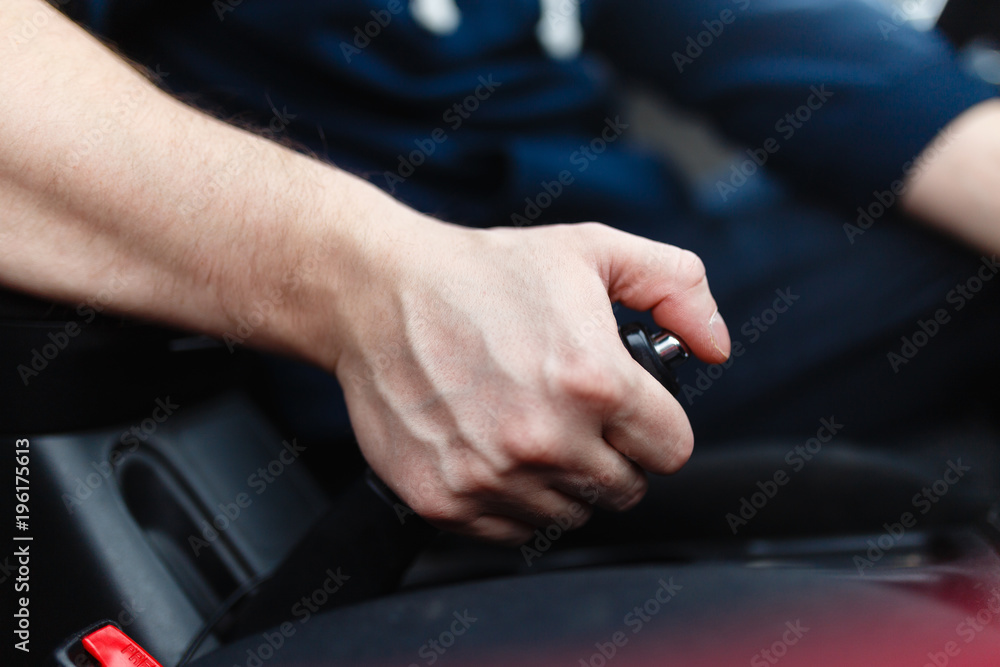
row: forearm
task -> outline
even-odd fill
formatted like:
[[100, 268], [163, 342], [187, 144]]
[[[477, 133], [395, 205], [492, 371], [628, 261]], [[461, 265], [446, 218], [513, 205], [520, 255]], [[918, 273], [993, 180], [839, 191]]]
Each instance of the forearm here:
[[1000, 100], [991, 100], [973, 107], [952, 122], [918, 160], [907, 181], [901, 201], [907, 212], [985, 252], [1000, 253]]
[[[356, 270], [369, 222], [376, 218], [385, 235], [403, 207], [356, 178], [201, 113], [169, 97], [68, 20], [36, 0], [5, 0], [0, 20], [0, 36], [42, 10], [51, 16], [28, 43], [0, 40], [0, 207], [0, 284], [74, 304], [92, 297], [112, 284], [120, 286], [109, 309], [217, 335], [230, 331], [265, 298], [276, 308], [254, 332], [253, 344], [277, 349], [300, 346], [308, 332], [290, 330], [301, 325], [295, 313], [307, 300], [322, 301], [334, 325], [345, 266]], [[322, 272], [297, 270], [308, 257]]]
[[[373, 468], [412, 508], [441, 526], [492, 539], [522, 540], [570, 510], [578, 526], [590, 511], [575, 499], [617, 509], [634, 506], [646, 488], [640, 467], [660, 474], [674, 471], [691, 455], [692, 435], [682, 408], [625, 350], [618, 335], [611, 302], [650, 312], [703, 360], [718, 363], [729, 357], [730, 337], [711, 295], [702, 262], [692, 253], [596, 225], [470, 231], [417, 215], [362, 181], [190, 110], [159, 92], [65, 20], [55, 20], [15, 52], [8, 41], [0, 47], [0, 211], [0, 283], [64, 300], [84, 300], [116, 282], [114, 309], [218, 335], [244, 333], [235, 326], [244, 317], [253, 329], [251, 343], [296, 354], [338, 375], [360, 448]], [[29, 0], [6, 0], [0, 33], [43, 5]], [[82, 136], [88, 139], [86, 150], [72, 152]]]

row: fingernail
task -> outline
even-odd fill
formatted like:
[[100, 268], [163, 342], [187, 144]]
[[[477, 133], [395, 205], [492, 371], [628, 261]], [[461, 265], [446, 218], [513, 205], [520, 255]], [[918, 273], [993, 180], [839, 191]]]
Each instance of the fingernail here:
[[727, 327], [723, 318], [717, 308], [711, 319], [709, 325], [712, 343], [715, 348], [724, 358], [728, 360], [730, 354], [724, 349], [730, 349], [731, 343], [729, 332]]

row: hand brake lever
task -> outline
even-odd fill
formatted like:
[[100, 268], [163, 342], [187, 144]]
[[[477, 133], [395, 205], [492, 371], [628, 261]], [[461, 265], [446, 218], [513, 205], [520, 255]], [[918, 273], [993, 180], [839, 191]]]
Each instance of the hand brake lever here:
[[678, 395], [680, 387], [675, 375], [674, 369], [689, 358], [690, 354], [685, 344], [674, 334], [664, 329], [653, 334], [642, 324], [634, 322], [620, 327], [619, 334], [623, 343], [633, 358], [637, 362], [655, 378], [674, 396]]
[[[439, 532], [410, 509], [369, 468], [362, 477], [346, 489], [278, 566], [240, 599], [231, 633], [237, 637], [273, 627], [290, 618], [295, 604], [322, 586], [327, 572], [344, 575], [342, 585], [323, 607], [331, 608], [387, 594], [397, 589], [404, 574], [418, 554]], [[632, 357], [674, 395], [680, 390], [673, 370], [690, 356], [685, 344], [669, 331], [652, 331], [642, 324], [630, 323], [619, 328], [620, 338]], [[192, 655], [197, 646], [193, 644], [187, 654]]]

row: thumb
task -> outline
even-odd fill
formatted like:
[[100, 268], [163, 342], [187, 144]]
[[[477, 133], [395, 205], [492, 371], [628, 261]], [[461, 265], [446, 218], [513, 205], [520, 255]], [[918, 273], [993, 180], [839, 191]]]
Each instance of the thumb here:
[[720, 363], [728, 359], [731, 348], [729, 332], [709, 288], [704, 263], [695, 253], [613, 229], [604, 225], [589, 223], [584, 226], [584, 236], [604, 282], [610, 299], [638, 311], [651, 311], [656, 323], [678, 335], [698, 358], [709, 363]]

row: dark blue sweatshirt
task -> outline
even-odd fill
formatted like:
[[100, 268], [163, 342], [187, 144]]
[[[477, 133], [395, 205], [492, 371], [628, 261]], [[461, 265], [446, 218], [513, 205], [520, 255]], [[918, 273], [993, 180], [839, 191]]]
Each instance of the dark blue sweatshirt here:
[[629, 121], [620, 115], [617, 84], [625, 80], [643, 81], [676, 102], [709, 116], [723, 132], [761, 156], [796, 187], [851, 207], [868, 201], [873, 190], [887, 187], [945, 124], [968, 107], [995, 94], [991, 88], [964, 75], [939, 35], [915, 32], [870, 3], [845, 0], [583, 0], [577, 17], [572, 1], [544, 3], [558, 28], [576, 20], [586, 37], [579, 53], [555, 53], [537, 34], [544, 7], [538, 0], [443, 0], [460, 11], [458, 25], [442, 31], [417, 18], [409, 0], [74, 0], [68, 9], [142, 64], [167, 72], [166, 86], [211, 110], [272, 129], [335, 163], [358, 173], [421, 210], [462, 223], [483, 225], [655, 215], [666, 220], [684, 211], [682, 189], [671, 167], [629, 141]]

